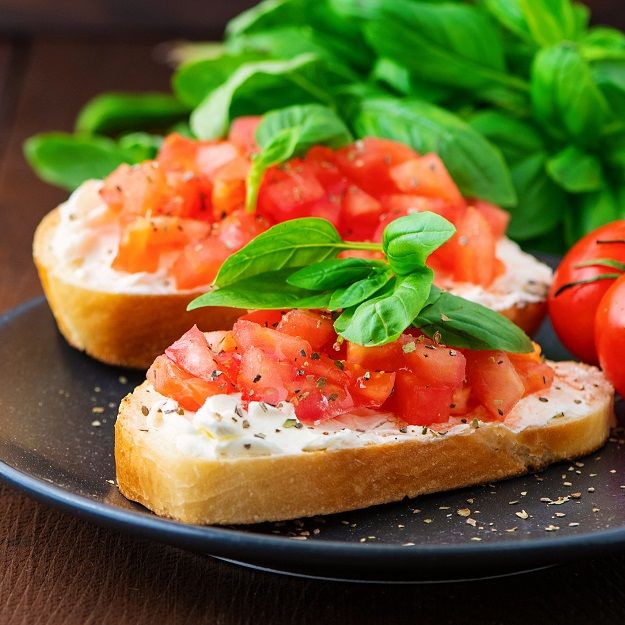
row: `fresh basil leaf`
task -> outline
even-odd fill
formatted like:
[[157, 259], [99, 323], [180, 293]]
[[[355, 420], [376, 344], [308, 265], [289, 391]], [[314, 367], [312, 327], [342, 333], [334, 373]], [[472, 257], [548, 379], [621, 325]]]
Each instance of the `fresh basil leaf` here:
[[544, 140], [536, 128], [528, 121], [518, 119], [500, 111], [494, 110], [485, 110], [478, 113], [470, 118], [469, 123], [476, 130], [499, 148], [508, 163], [514, 163], [526, 158], [528, 154], [539, 152], [545, 149]]
[[33, 136], [25, 142], [24, 153], [29, 163], [40, 177], [47, 182], [70, 190], [74, 189], [87, 179], [100, 179], [105, 177], [123, 162], [131, 162], [131, 154], [121, 148], [113, 141], [107, 138], [96, 136], [76, 136], [63, 133], [46, 133]]
[[487, 10], [501, 25], [521, 39], [527, 42], [531, 41], [531, 37], [529, 31], [521, 5], [520, 0], [483, 0], [482, 3]]
[[387, 269], [385, 270], [373, 272], [369, 277], [354, 282], [348, 286], [335, 290], [330, 299], [328, 307], [331, 311], [353, 307], [363, 302], [373, 296], [386, 286], [393, 276], [392, 272]]
[[429, 82], [455, 88], [474, 90], [478, 99], [482, 95], [481, 90], [495, 84], [513, 89], [527, 89], [524, 81], [507, 73], [501, 40], [496, 29], [485, 13], [472, 6], [448, 3], [437, 5], [406, 0], [395, 0], [384, 3], [375, 19], [365, 22], [364, 29], [366, 39], [379, 55], [392, 59], [412, 70]]
[[625, 115], [625, 51], [622, 59], [615, 59], [603, 60], [595, 62], [592, 67], [592, 73], [597, 85], [598, 85], [612, 110], [619, 116]]
[[356, 309], [347, 327], [341, 332], [341, 336], [355, 343], [366, 346], [375, 346], [384, 344], [398, 339], [404, 330], [410, 326], [425, 304], [430, 293], [433, 275], [431, 269], [424, 267], [410, 275], [398, 277], [388, 284], [388, 288], [380, 295], [359, 305]]
[[570, 193], [581, 193], [599, 190], [604, 183], [601, 164], [598, 158], [592, 154], [585, 152], [574, 146], [569, 146], [548, 160], [546, 168], [550, 176], [557, 184]]
[[[309, 217], [279, 223], [259, 235], [244, 247], [227, 258], [221, 267], [215, 279], [215, 284], [221, 288], [232, 285], [241, 280], [254, 277], [258, 275], [289, 268], [298, 268], [336, 256], [345, 247], [339, 234], [331, 223], [321, 218]], [[257, 290], [263, 290], [262, 283], [257, 282]]]
[[227, 81], [231, 74], [244, 65], [251, 62], [257, 62], [267, 58], [266, 54], [245, 51], [238, 54], [224, 53], [216, 57], [191, 61], [183, 64], [177, 69], [172, 78], [172, 88], [179, 100], [192, 107], [198, 106], [206, 97], [210, 93]]
[[427, 304], [415, 319], [413, 324], [429, 337], [440, 336], [441, 343], [454, 347], [478, 350], [501, 350], [514, 353], [527, 353], [534, 349], [529, 337], [514, 323], [502, 315], [481, 305], [440, 290], [436, 287], [432, 287], [432, 292]]
[[449, 96], [449, 89], [436, 85], [432, 85], [421, 79], [417, 73], [411, 71], [404, 66], [393, 60], [386, 58], [378, 58], [372, 70], [371, 78], [390, 87], [401, 95], [410, 95], [432, 103], [437, 103]]
[[[558, 43], [563, 40], [575, 40], [578, 30], [578, 20], [571, 0], [518, 0], [526, 23], [531, 36], [538, 45], [545, 47]], [[507, 0], [511, 3], [516, 0]]]
[[509, 236], [518, 240], [525, 240], [542, 235], [554, 229], [569, 209], [569, 201], [565, 192], [556, 185], [546, 171], [547, 156], [541, 152], [530, 156], [512, 166], [511, 171], [519, 199], [518, 205], [510, 209], [511, 219], [508, 229]]
[[294, 286], [315, 291], [336, 289], [368, 277], [374, 269], [384, 268], [385, 264], [379, 261], [353, 257], [342, 259], [330, 259], [313, 264], [296, 271], [289, 276], [288, 283]]
[[565, 217], [564, 229], [567, 245], [571, 246], [580, 238], [604, 224], [617, 220], [621, 217], [616, 195], [610, 186], [606, 186], [598, 192], [576, 196], [575, 206], [568, 211]]
[[341, 334], [347, 327], [349, 325], [357, 307], [354, 306], [349, 308], [344, 309], [334, 322], [334, 328], [337, 334]]
[[348, 128], [333, 110], [318, 104], [292, 106], [271, 112], [264, 116], [256, 131], [256, 140], [262, 151], [254, 157], [247, 181], [246, 206], [248, 210], [254, 210], [261, 182], [266, 169], [307, 151], [313, 146], [321, 144], [334, 148], [342, 147], [353, 140]]
[[411, 146], [420, 153], [435, 152], [439, 154], [460, 189], [466, 196], [483, 198], [501, 206], [512, 206], [517, 200], [508, 169], [500, 152], [475, 130], [456, 116], [436, 106], [414, 99], [373, 98], [360, 101], [350, 121], [360, 137], [371, 135], [393, 139]]
[[609, 117], [609, 107], [593, 78], [590, 67], [580, 54], [578, 49], [573, 43], [563, 43], [543, 50], [536, 56], [532, 69], [531, 95], [534, 114], [548, 132], [557, 138], [570, 138], [582, 145], [591, 145], [596, 143]]
[[214, 289], [195, 299], [188, 305], [187, 310], [208, 306], [218, 306], [234, 308], [272, 309], [313, 308], [327, 308], [330, 298], [330, 293], [316, 293], [289, 285], [286, 281], [292, 270], [287, 269], [280, 271], [270, 272], [254, 276], [223, 287]]
[[600, 60], [621, 59], [625, 58], [625, 33], [613, 28], [598, 26], [590, 29], [580, 40], [580, 51], [584, 59], [591, 62]]
[[163, 141], [163, 137], [159, 135], [155, 135], [143, 132], [135, 132], [121, 136], [118, 140], [118, 145], [125, 153], [129, 154], [132, 162], [140, 162], [156, 158], [157, 153], [161, 146]]
[[457, 230], [451, 223], [441, 216], [435, 213], [426, 211], [411, 214], [394, 220], [388, 224], [384, 230], [382, 243], [384, 252], [393, 271], [400, 275], [408, 274], [424, 266], [426, 260], [429, 255], [452, 237]]
[[320, 101], [331, 104], [332, 98], [327, 87], [329, 83], [329, 72], [323, 65], [323, 61], [314, 55], [301, 55], [289, 60], [270, 60], [244, 64], [231, 75], [226, 82], [210, 93], [194, 111], [191, 116], [191, 128], [197, 137], [205, 139], [213, 139], [221, 137], [226, 133], [231, 117], [246, 114], [256, 114], [288, 104], [300, 104]]
[[172, 95], [160, 93], [106, 93], [98, 96], [89, 101], [81, 110], [76, 121], [76, 132], [90, 134], [113, 134], [121, 131], [160, 128], [164, 128], [186, 116], [189, 112], [189, 108]]
[[292, 58], [302, 54], [310, 53], [319, 57], [328, 65], [332, 67], [333, 72], [344, 77], [346, 81], [352, 82], [358, 80], [358, 73], [350, 67], [349, 62], [355, 60], [351, 58], [355, 52], [349, 42], [326, 34], [309, 26], [297, 26], [289, 25], [264, 31], [240, 35], [230, 39], [228, 43], [228, 49], [236, 53], [251, 53], [285, 59]]

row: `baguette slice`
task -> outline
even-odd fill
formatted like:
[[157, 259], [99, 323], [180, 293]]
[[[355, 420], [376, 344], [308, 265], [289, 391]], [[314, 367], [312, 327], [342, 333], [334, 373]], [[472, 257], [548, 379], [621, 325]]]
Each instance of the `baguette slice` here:
[[[161, 294], [141, 294], [118, 291], [98, 290], [71, 280], [51, 250], [54, 233], [60, 221], [59, 209], [54, 209], [42, 220], [34, 235], [33, 256], [46, 297], [62, 334], [72, 346], [105, 363], [128, 367], [147, 369], [158, 355], [195, 323], [203, 332], [230, 327], [239, 316], [245, 312], [239, 309], [207, 308], [186, 312], [187, 304], [206, 290], [176, 292]], [[519, 302], [501, 312], [531, 335], [539, 326], [546, 311], [546, 301], [525, 301], [520, 293]]]
[[33, 249], [33, 256], [46, 297], [61, 332], [70, 345], [105, 363], [127, 367], [147, 369], [154, 360], [169, 345], [196, 323], [204, 332], [230, 327], [244, 311], [227, 308], [207, 308], [186, 312], [187, 304], [206, 290], [159, 294], [147, 294], [112, 292], [90, 288], [71, 281], [59, 269], [59, 262], [51, 251], [51, 242], [60, 219], [59, 211], [55, 209], [44, 218], [36, 230]]
[[[594, 451], [606, 442], [613, 419], [613, 389], [598, 368], [567, 362], [555, 363], [556, 379], [548, 394], [540, 399], [533, 394], [521, 400], [503, 423], [494, 422], [457, 426], [444, 435], [421, 433], [421, 426], [410, 427], [406, 434], [389, 436], [387, 441], [352, 447], [250, 457], [241, 455], [226, 458], [189, 452], [170, 431], [166, 434], [149, 424], [148, 409], [164, 399], [146, 382], [122, 400], [115, 430], [115, 455], [119, 488], [126, 497], [142, 504], [159, 515], [197, 524], [244, 524], [342, 512], [429, 493], [489, 482], [523, 474], [564, 459], [572, 459]], [[288, 432], [311, 436], [308, 427]], [[320, 436], [327, 425], [318, 427]]]

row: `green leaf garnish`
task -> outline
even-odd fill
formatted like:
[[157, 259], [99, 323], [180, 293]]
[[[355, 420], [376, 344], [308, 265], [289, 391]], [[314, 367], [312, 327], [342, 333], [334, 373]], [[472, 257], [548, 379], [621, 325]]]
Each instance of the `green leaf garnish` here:
[[256, 140], [261, 149], [260, 153], [254, 156], [246, 186], [246, 209], [251, 212], [255, 209], [259, 189], [265, 172], [269, 167], [282, 163], [295, 156], [304, 153], [315, 145], [323, 144], [336, 149], [353, 141], [349, 130], [337, 114], [329, 108], [318, 104], [292, 106], [271, 112], [264, 116], [256, 131]]
[[[340, 337], [365, 346], [378, 346], [395, 340], [413, 324], [430, 336], [439, 336], [448, 345], [478, 349], [501, 349], [513, 352], [532, 351], [532, 343], [522, 330], [501, 315], [479, 305], [441, 291], [433, 286], [433, 272], [425, 263], [429, 255], [453, 235], [454, 227], [439, 215], [421, 211], [390, 223], [383, 232], [383, 245], [344, 241], [330, 222], [316, 218], [293, 219], [274, 226], [227, 259], [216, 277], [213, 289], [189, 304], [189, 310], [204, 306], [218, 306], [277, 310], [291, 308], [341, 310], [333, 325]], [[343, 250], [364, 250], [387, 253], [386, 261], [357, 258], [336, 258]]]

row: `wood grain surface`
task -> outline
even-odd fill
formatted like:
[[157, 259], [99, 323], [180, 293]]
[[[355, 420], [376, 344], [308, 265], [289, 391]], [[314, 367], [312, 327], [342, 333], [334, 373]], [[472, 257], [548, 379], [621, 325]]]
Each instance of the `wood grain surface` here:
[[[248, 624], [359, 625], [366, 623], [439, 625], [458, 623], [489, 625], [622, 623], [625, 619], [625, 556], [621, 554], [517, 577], [477, 583], [424, 586], [369, 586], [300, 580], [253, 572], [91, 524], [38, 503], [8, 487], [0, 486], [0, 625], [97, 624]], [[31, 133], [49, 129], [69, 130], [79, 106], [97, 91], [116, 88], [165, 88], [169, 71], [153, 61], [152, 44], [77, 40], [37, 40], [31, 43], [0, 40], [0, 313], [41, 292], [30, 259], [30, 243], [35, 223], [66, 194], [36, 180], [21, 156], [21, 143]]]

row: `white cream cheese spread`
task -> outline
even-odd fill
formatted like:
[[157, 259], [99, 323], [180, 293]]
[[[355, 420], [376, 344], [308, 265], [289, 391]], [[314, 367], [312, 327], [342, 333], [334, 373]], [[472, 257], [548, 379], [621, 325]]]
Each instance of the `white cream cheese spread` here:
[[[448, 423], [430, 427], [400, 424], [391, 415], [369, 411], [359, 415], [347, 415], [312, 425], [301, 423], [297, 418], [292, 404], [284, 402], [274, 407], [261, 402], [250, 402], [247, 410], [242, 407], [240, 394], [210, 396], [197, 412], [181, 410], [176, 402], [157, 393], [152, 387], [148, 387], [152, 402], [146, 408], [145, 427], [152, 435], [161, 437], [164, 445], [174, 445], [177, 451], [187, 456], [211, 459], [280, 455], [291, 455], [315, 451], [334, 450], [418, 439], [427, 440], [442, 440], [444, 436], [462, 433], [468, 434], [479, 427], [493, 427], [499, 423], [484, 423], [453, 416]], [[529, 427], [545, 425], [553, 420], [581, 417], [586, 414], [593, 404], [612, 389], [598, 368], [567, 362], [563, 363], [550, 363], [556, 371], [554, 383], [548, 392], [529, 395], [518, 402], [502, 424], [517, 433]]]

